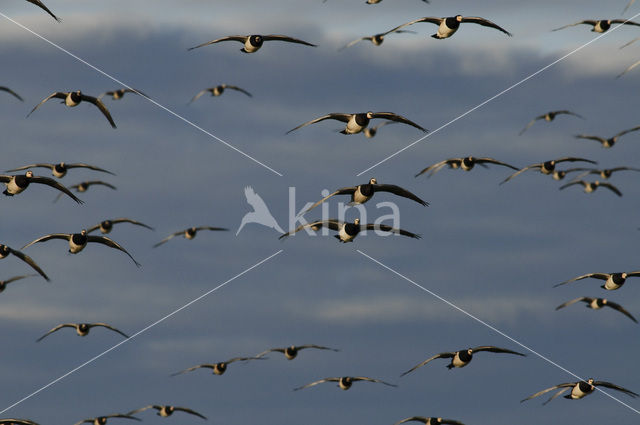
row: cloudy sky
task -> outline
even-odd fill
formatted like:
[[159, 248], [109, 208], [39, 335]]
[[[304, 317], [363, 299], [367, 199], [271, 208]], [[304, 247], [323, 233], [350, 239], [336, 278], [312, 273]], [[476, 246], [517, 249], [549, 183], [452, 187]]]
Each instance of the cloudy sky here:
[[[600, 393], [579, 401], [559, 399], [544, 407], [541, 398], [521, 404], [519, 400], [541, 389], [576, 378], [372, 261], [370, 256], [580, 377], [607, 380], [640, 393], [636, 360], [639, 326], [613, 310], [595, 311], [576, 305], [554, 312], [556, 305], [579, 296], [608, 297], [640, 316], [640, 289], [633, 280], [617, 292], [604, 292], [593, 279], [553, 289], [554, 284], [585, 273], [638, 270], [640, 173], [617, 173], [611, 180], [625, 195], [620, 198], [603, 188], [590, 195], [531, 171], [500, 187], [509, 170], [497, 167], [466, 172], [444, 169], [431, 178], [413, 176], [426, 166], [448, 158], [471, 155], [493, 157], [519, 167], [568, 155], [597, 160], [600, 167], [640, 166], [640, 133], [625, 135], [612, 150], [572, 136], [581, 132], [607, 137], [638, 124], [639, 72], [614, 77], [640, 57], [640, 43], [618, 49], [640, 34], [632, 25], [615, 30], [498, 98], [444, 128], [467, 111], [597, 37], [585, 24], [552, 33], [551, 29], [586, 19], [620, 19], [626, 0], [504, 1], [386, 0], [375, 6], [361, 0], [183, 1], [45, 1], [63, 23], [23, 0], [10, 0], [0, 6], [2, 85], [16, 90], [24, 103], [0, 91], [0, 118], [4, 132], [0, 170], [41, 162], [86, 162], [115, 172], [116, 176], [75, 169], [60, 181], [67, 185], [102, 178], [118, 188], [94, 187], [81, 195], [82, 207], [43, 186], [1, 201], [0, 242], [17, 248], [45, 234], [78, 232], [107, 218], [130, 217], [155, 227], [154, 231], [122, 224], [109, 234], [143, 264], [139, 269], [122, 253], [95, 245], [74, 256], [62, 240], [47, 242], [24, 249], [51, 276], [51, 283], [35, 277], [11, 284], [0, 296], [0, 326], [5, 344], [0, 365], [0, 411], [122, 341], [118, 335], [99, 328], [83, 339], [67, 328], [36, 344], [36, 338], [63, 322], [106, 322], [132, 335], [279, 251], [274, 257], [90, 364], [0, 415], [62, 424], [157, 403], [186, 406], [205, 414], [211, 423], [347, 424], [357, 422], [388, 425], [409, 416], [441, 416], [472, 424], [544, 423], [549, 421], [635, 423], [640, 402], [613, 392], [626, 406]], [[423, 239], [361, 235], [353, 244], [340, 244], [332, 237], [311, 237], [303, 233], [282, 242], [273, 229], [250, 223], [235, 237], [243, 215], [251, 211], [243, 191], [249, 185], [263, 198], [282, 228], [289, 228], [290, 188], [295, 188], [295, 211], [320, 198], [322, 191], [363, 183], [372, 177], [407, 188], [431, 204], [428, 208], [382, 193], [366, 204], [368, 221], [390, 212], [376, 203], [394, 200], [400, 209], [400, 225]], [[79, 90], [94, 96], [121, 86], [11, 21], [15, 21], [122, 82], [146, 93], [157, 103], [273, 169], [267, 169], [144, 98], [130, 94], [120, 101], [104, 100], [118, 126], [115, 131], [91, 104], [68, 109], [51, 100], [27, 119], [26, 114], [51, 92]], [[370, 111], [396, 111], [432, 131], [428, 137], [373, 169], [368, 168], [424, 136], [414, 128], [398, 125], [383, 127], [375, 139], [337, 134], [339, 123], [326, 121], [284, 136], [287, 129], [330, 112]], [[414, 25], [415, 34], [391, 34], [379, 48], [365, 41], [341, 52], [337, 49], [355, 38], [380, 32], [422, 16], [449, 16], [459, 14], [489, 18], [513, 33], [513, 38], [488, 28], [466, 24], [451, 40], [433, 40], [434, 25]], [[171, 378], [170, 374], [193, 365], [260, 353], [267, 348], [310, 343], [339, 348], [340, 352], [305, 351], [291, 363], [275, 352], [268, 360], [233, 364], [224, 376], [214, 376], [202, 370]], [[527, 358], [481, 352], [468, 368], [448, 371], [442, 359], [400, 379], [399, 374], [432, 355], [480, 345], [494, 345], [527, 353]], [[239, 52], [239, 43], [223, 43], [191, 51], [187, 48], [228, 34], [285, 34], [317, 44], [317, 48], [273, 42], [251, 56]], [[374, 377], [398, 384], [398, 388], [361, 383], [345, 393], [330, 383], [295, 393], [291, 389], [320, 378], [345, 375]], [[200, 233], [193, 241], [177, 238], [154, 250], [152, 245], [174, 231], [197, 225], [225, 226], [230, 232]], [[251, 91], [253, 99], [232, 91], [186, 105], [199, 90], [226, 82]], [[571, 109], [586, 119], [562, 116], [551, 123], [538, 122], [521, 137], [517, 133], [535, 116], [557, 109]], [[30, 272], [24, 263], [10, 257], [1, 262], [0, 279]], [[160, 419], [148, 411], [139, 416], [147, 423], [166, 421], [202, 422], [195, 417]], [[328, 203], [329, 217], [338, 216], [338, 198]], [[624, 18], [640, 13], [640, 5], [633, 5]], [[352, 221], [359, 213], [351, 208], [346, 217]], [[307, 218], [321, 218], [320, 207]]]

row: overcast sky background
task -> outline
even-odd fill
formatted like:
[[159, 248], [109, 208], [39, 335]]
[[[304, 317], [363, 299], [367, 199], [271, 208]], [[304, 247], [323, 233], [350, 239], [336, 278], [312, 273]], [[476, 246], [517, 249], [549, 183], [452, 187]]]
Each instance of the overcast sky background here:
[[[542, 397], [522, 404], [518, 401], [541, 389], [576, 379], [529, 352], [526, 358], [481, 352], [467, 368], [448, 371], [443, 359], [400, 379], [399, 374], [434, 354], [485, 344], [525, 350], [357, 253], [361, 250], [582, 377], [610, 381], [640, 393], [636, 357], [640, 326], [613, 310], [591, 311], [579, 304], [554, 312], [563, 301], [582, 296], [608, 297], [640, 316], [640, 287], [632, 279], [618, 291], [606, 292], [593, 279], [553, 289], [555, 283], [586, 273], [638, 270], [640, 173], [618, 173], [610, 180], [625, 194], [621, 199], [603, 188], [589, 195], [576, 186], [561, 192], [553, 179], [530, 171], [499, 187], [509, 169], [443, 170], [430, 179], [412, 177], [426, 166], [454, 156], [489, 156], [520, 166], [570, 155], [594, 159], [600, 167], [639, 166], [640, 133], [625, 135], [612, 150], [572, 136], [581, 133], [609, 136], [640, 124], [637, 114], [640, 73], [633, 71], [616, 81], [615, 76], [640, 57], [640, 43], [618, 50], [640, 32], [631, 26], [616, 30], [541, 74], [361, 176], [355, 175], [423, 136], [419, 131], [404, 125], [384, 126], [375, 139], [337, 134], [341, 123], [326, 121], [284, 136], [291, 127], [330, 112], [394, 111], [432, 130], [598, 36], [583, 25], [552, 33], [551, 29], [585, 19], [619, 18], [626, 1], [450, 1], [387, 0], [371, 6], [360, 0], [185, 1], [87, 2], [48, 0], [45, 4], [64, 21], [60, 24], [26, 1], [3, 2], [0, 11], [282, 173], [282, 178], [131, 93], [120, 101], [104, 100], [119, 128], [114, 131], [94, 106], [63, 107], [52, 100], [26, 119], [29, 110], [53, 91], [78, 90], [94, 96], [120, 86], [2, 17], [0, 23], [1, 84], [18, 91], [25, 103], [0, 92], [0, 115], [4, 134], [0, 170], [38, 162], [87, 162], [115, 172], [116, 176], [75, 169], [61, 181], [67, 185], [100, 178], [117, 186], [117, 191], [97, 186], [80, 195], [83, 206], [37, 185], [17, 197], [1, 199], [0, 242], [16, 248], [48, 233], [77, 232], [108, 218], [131, 217], [155, 227], [155, 232], [121, 223], [109, 236], [121, 244], [143, 265], [139, 269], [122, 253], [91, 244], [79, 255], [69, 255], [64, 241], [50, 241], [25, 249], [52, 278], [51, 284], [37, 277], [13, 283], [0, 296], [0, 328], [3, 336], [1, 410], [122, 340], [118, 335], [99, 328], [83, 339], [67, 328], [36, 344], [35, 340], [58, 323], [104, 321], [131, 335], [279, 250], [278, 256], [2, 415], [62, 424], [157, 403], [190, 407], [209, 417], [211, 423], [347, 424], [357, 422], [388, 425], [412, 415], [451, 417], [467, 424], [564, 423], [637, 423], [637, 413], [599, 393], [580, 401], [556, 400], [544, 407]], [[296, 211], [323, 191], [363, 183], [370, 178], [404, 187], [431, 203], [429, 208], [382, 193], [366, 204], [370, 221], [390, 210], [375, 208], [379, 201], [396, 201], [401, 210], [401, 228], [423, 235], [421, 241], [402, 237], [359, 236], [352, 245], [300, 233], [282, 243], [274, 230], [251, 223], [235, 238], [242, 216], [251, 210], [243, 191], [249, 185], [263, 198], [282, 227], [287, 227], [290, 187], [296, 187]], [[465, 24], [450, 40], [433, 40], [434, 24], [414, 25], [415, 34], [391, 34], [379, 48], [366, 41], [338, 53], [337, 48], [358, 37], [378, 33], [421, 16], [450, 16], [458, 14], [488, 18], [515, 34], [512, 38], [488, 28]], [[275, 352], [268, 360], [232, 365], [224, 376], [200, 370], [174, 378], [170, 374], [193, 365], [260, 353], [266, 348], [310, 343], [340, 348], [340, 353], [305, 350], [291, 363]], [[317, 44], [317, 48], [272, 42], [251, 56], [239, 52], [239, 43], [223, 43], [187, 52], [187, 48], [228, 34], [281, 33]], [[328, 383], [296, 393], [291, 389], [326, 376], [364, 375], [396, 383], [398, 388], [362, 383], [345, 392]], [[150, 247], [174, 231], [197, 225], [227, 226], [229, 232], [201, 233], [191, 242], [179, 237], [156, 249]], [[199, 90], [224, 83], [237, 85], [254, 94], [253, 99], [232, 91], [186, 104]], [[517, 133], [534, 117], [554, 109], [571, 109], [587, 119], [561, 116], [552, 123], [538, 122], [521, 137]], [[0, 279], [31, 272], [24, 263], [12, 257], [2, 261]], [[139, 416], [147, 423], [167, 421], [197, 424], [203, 420], [188, 415], [162, 419], [147, 411]], [[619, 393], [611, 393], [638, 410], [640, 402]], [[332, 217], [337, 215], [337, 197], [329, 203]], [[640, 13], [635, 4], [624, 17]], [[307, 218], [320, 217], [320, 207]]]

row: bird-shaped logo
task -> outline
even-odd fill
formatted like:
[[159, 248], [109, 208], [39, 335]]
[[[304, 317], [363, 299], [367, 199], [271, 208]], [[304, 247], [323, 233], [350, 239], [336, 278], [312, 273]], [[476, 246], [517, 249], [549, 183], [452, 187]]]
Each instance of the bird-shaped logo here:
[[247, 223], [255, 223], [275, 229], [281, 233], [285, 233], [279, 225], [269, 210], [263, 199], [255, 192], [251, 186], [247, 186], [244, 191], [246, 198], [248, 204], [252, 206], [254, 211], [245, 214], [236, 233], [236, 237]]

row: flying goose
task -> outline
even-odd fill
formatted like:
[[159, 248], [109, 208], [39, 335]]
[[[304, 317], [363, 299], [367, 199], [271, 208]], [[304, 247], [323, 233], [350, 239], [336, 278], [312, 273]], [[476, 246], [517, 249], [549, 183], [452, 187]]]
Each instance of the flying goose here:
[[28, 256], [20, 251], [13, 249], [6, 245], [0, 243], [0, 260], [5, 258], [12, 254], [21, 260], [25, 262], [30, 266], [41, 276], [47, 281], [51, 281], [48, 277], [36, 263]]
[[244, 45], [241, 51], [245, 53], [254, 53], [260, 49], [265, 41], [280, 41], [301, 44], [313, 47], [317, 47], [317, 46], [302, 40], [283, 35], [249, 35], [245, 36], [237, 35], [235, 36], [228, 36], [217, 39], [189, 48], [188, 50], [192, 50], [198, 48], [225, 41], [235, 41], [243, 43]]
[[566, 28], [583, 24], [591, 25], [593, 27], [591, 30], [592, 32], [603, 33], [609, 30], [612, 24], [622, 24], [627, 25], [640, 26], [640, 24], [632, 21], [628, 21], [623, 19], [615, 19], [613, 20], [584, 20], [576, 23], [563, 26], [559, 28], [554, 29], [551, 31], [556, 31], [561, 30]]
[[542, 404], [545, 405], [554, 399], [571, 389], [570, 394], [564, 395], [564, 398], [572, 400], [580, 399], [588, 395], [594, 391], [596, 386], [600, 386], [622, 392], [632, 397], [638, 397], [638, 394], [622, 387], [605, 381], [596, 381], [591, 378], [586, 381], [582, 381], [559, 384], [541, 391], [540, 391], [520, 401], [523, 402], [547, 393], [556, 389], [561, 389]]
[[350, 205], [364, 204], [372, 198], [376, 192], [387, 192], [392, 193], [398, 196], [410, 199], [424, 206], [428, 206], [429, 204], [410, 192], [396, 185], [384, 184], [377, 184], [377, 180], [375, 178], [371, 178], [367, 184], [363, 184], [351, 187], [346, 187], [339, 189], [320, 200], [307, 209], [304, 213], [308, 212], [328, 199], [336, 195], [351, 195], [351, 200]]
[[496, 24], [486, 19], [479, 17], [464, 17], [460, 15], [455, 15], [457, 16], [440, 18], [436, 17], [425, 17], [411, 21], [400, 26], [397, 28], [401, 28], [418, 23], [431, 23], [439, 26], [436, 33], [430, 36], [437, 39], [443, 39], [451, 37], [459, 28], [461, 23], [472, 23], [496, 29], [504, 33], [509, 36], [513, 35]]
[[29, 275], [25, 275], [15, 276], [11, 278], [4, 280], [0, 280], [0, 293], [4, 291], [9, 283], [29, 277], [38, 276], [35, 274], [27, 274]]
[[372, 44], [376, 46], [380, 46], [384, 41], [385, 36], [392, 33], [416, 33], [413, 31], [405, 30], [401, 30], [399, 26], [385, 32], [372, 35], [373, 36], [367, 36], [361, 37], [352, 41], [338, 49], [340, 51], [353, 46], [361, 41], [371, 41]]
[[175, 411], [180, 411], [194, 415], [206, 420], [207, 418], [201, 414], [191, 409], [187, 408], [168, 405], [150, 405], [134, 410], [128, 413], [128, 415], [133, 415], [144, 411], [149, 409], [153, 409], [157, 410], [157, 415], [163, 417], [168, 417], [172, 415]]
[[450, 362], [446, 367], [451, 370], [453, 368], [463, 368], [471, 362], [474, 353], [485, 351], [496, 353], [506, 353], [521, 356], [526, 356], [525, 354], [502, 348], [491, 346], [481, 346], [479, 347], [471, 348], [454, 352], [446, 352], [435, 355], [427, 359], [400, 375], [402, 377], [425, 365], [433, 360], [441, 358], [451, 358]]
[[551, 174], [555, 171], [555, 167], [558, 163], [565, 162], [585, 162], [593, 164], [596, 164], [596, 162], [588, 159], [573, 157], [565, 157], [540, 163], [532, 164], [525, 167], [516, 172], [505, 179], [499, 184], [504, 184], [515, 177], [524, 172], [531, 169], [536, 169], [543, 174], [547, 175]]
[[80, 425], [84, 423], [90, 423], [94, 425], [105, 425], [109, 418], [122, 418], [135, 420], [140, 421], [142, 420], [138, 418], [127, 414], [110, 414], [112, 415], [103, 416], [92, 418], [85, 419], [81, 421], [75, 423], [74, 425]]
[[99, 95], [97, 99], [101, 101], [104, 96], [109, 96], [114, 100], [119, 100], [123, 98], [126, 93], [132, 93], [136, 94], [141, 95], [148, 98], [148, 96], [142, 92], [138, 90], [123, 88], [124, 89], [120, 89], [112, 91], [108, 91], [103, 93]]
[[25, 419], [0, 419], [0, 425], [39, 425], [39, 424], [33, 421]]
[[585, 172], [577, 176], [578, 180], [579, 179], [587, 175], [593, 174], [598, 175], [604, 179], [610, 178], [613, 173], [621, 171], [633, 171], [640, 172], [639, 168], [628, 167], [626, 166], [620, 166], [622, 167], [617, 167], [609, 169], [584, 169]]
[[607, 290], [614, 290], [618, 289], [623, 286], [626, 281], [628, 277], [640, 277], [640, 271], [634, 271], [632, 272], [601, 273], [591, 273], [579, 276], [555, 285], [553, 286], [556, 287], [572, 282], [582, 280], [588, 278], [603, 280], [606, 282], [600, 287]]
[[46, 177], [34, 176], [33, 172], [30, 170], [23, 175], [0, 175], [0, 182], [5, 184], [6, 188], [3, 192], [4, 195], [9, 196], [17, 195], [27, 189], [31, 183], [35, 183], [44, 184], [54, 188], [70, 197], [79, 204], [84, 203], [74, 195], [69, 189], [52, 179]]
[[611, 137], [607, 139], [597, 136], [593, 136], [581, 134], [579, 135], [575, 135], [575, 138], [581, 139], [592, 140], [596, 141], [602, 144], [602, 147], [609, 148], [613, 147], [620, 137], [628, 133], [633, 132], [640, 130], [640, 125], [632, 128], [622, 131]]
[[212, 369], [214, 375], [221, 375], [225, 373], [228, 365], [237, 361], [242, 361], [244, 362], [252, 360], [264, 360], [264, 357], [235, 357], [233, 358], [222, 362], [207, 364], [203, 364], [191, 367], [175, 373], [171, 374], [171, 376], [175, 376], [189, 372], [201, 368], [205, 368]]
[[48, 168], [52, 171], [52, 175], [58, 178], [64, 177], [70, 169], [75, 168], [85, 168], [96, 171], [107, 173], [112, 175], [116, 175], [109, 171], [96, 166], [91, 165], [83, 163], [69, 163], [61, 162], [56, 164], [44, 163], [40, 163], [32, 164], [12, 169], [6, 172], [11, 172], [22, 171], [31, 168]]
[[61, 19], [59, 18], [50, 11], [44, 4], [41, 0], [25, 0], [39, 7], [49, 14], [52, 17], [58, 22], [61, 22]]
[[488, 157], [478, 158], [469, 155], [468, 157], [452, 158], [434, 164], [425, 168], [415, 175], [415, 178], [425, 173], [429, 173], [427, 177], [430, 177], [439, 171], [445, 166], [447, 166], [452, 169], [456, 169], [460, 168], [466, 171], [472, 170], [476, 164], [480, 165], [487, 168], [486, 163], [499, 165], [507, 167], [517, 171], [518, 168], [503, 162]]
[[584, 119], [583, 117], [578, 114], [572, 112], [567, 110], [559, 110], [557, 111], [551, 111], [544, 114], [536, 117], [531, 121], [520, 131], [519, 135], [521, 135], [532, 126], [535, 122], [539, 120], [543, 120], [549, 122], [553, 121], [557, 115], [569, 115]]
[[139, 226], [144, 227], [151, 230], [155, 230], [153, 228], [145, 224], [138, 221], [126, 218], [119, 218], [117, 219], [105, 220], [98, 224], [87, 229], [87, 234], [88, 234], [96, 230], [100, 229], [102, 234], [106, 234], [110, 233], [112, 229], [114, 224], [123, 223], [130, 223]]
[[[113, 190], [117, 190], [116, 187], [106, 182], [99, 180], [93, 180], [91, 181], [86, 181], [76, 184], [69, 186], [69, 190], [70, 189], [76, 190], [79, 194], [85, 192], [92, 186], [104, 186], [109, 188]], [[62, 195], [58, 194], [54, 201], [55, 202], [59, 200]]]
[[584, 302], [587, 308], [597, 310], [602, 308], [606, 306], [614, 309], [620, 312], [629, 318], [636, 323], [638, 323], [636, 319], [625, 309], [620, 305], [606, 299], [602, 298], [585, 297], [583, 296], [566, 302], [556, 307], [556, 311], [563, 308], [578, 302]]
[[113, 128], [117, 128], [113, 120], [110, 113], [101, 100], [94, 97], [83, 94], [79, 89], [78, 91], [68, 92], [54, 92], [43, 100], [37, 105], [33, 109], [27, 116], [28, 117], [38, 108], [49, 100], [53, 98], [63, 99], [64, 104], [69, 107], [74, 107], [78, 105], [83, 101], [85, 101], [94, 104], [103, 114], [107, 119]]
[[217, 86], [208, 88], [200, 91], [193, 97], [189, 103], [192, 103], [203, 95], [208, 92], [214, 97], [220, 96], [226, 89], [236, 90], [237, 91], [243, 93], [249, 97], [253, 96], [247, 91], [239, 87], [233, 85], [223, 84]]
[[8, 93], [12, 95], [21, 101], [24, 101], [22, 97], [20, 96], [14, 91], [9, 88], [4, 86], [0, 86], [0, 91], [3, 91]]
[[306, 228], [310, 228], [315, 231], [316, 231], [323, 227], [327, 227], [332, 230], [339, 231], [338, 235], [334, 235], [339, 241], [344, 243], [353, 241], [358, 234], [363, 230], [380, 230], [385, 232], [389, 232], [418, 239], [422, 236], [400, 229], [392, 228], [391, 226], [379, 224], [360, 224], [360, 219], [356, 218], [353, 223], [347, 223], [336, 219], [322, 220], [317, 221], [299, 226], [294, 230], [279, 236], [279, 239], [282, 239]]
[[42, 336], [36, 340], [37, 343], [49, 335], [63, 328], [75, 328], [78, 336], [85, 336], [89, 334], [91, 328], [96, 327], [103, 327], [120, 334], [128, 340], [129, 336], [112, 326], [105, 323], [64, 323], [56, 326]]
[[416, 421], [424, 423], [426, 425], [437, 425], [441, 424], [460, 425], [465, 425], [458, 421], [450, 419], [439, 418], [435, 417], [431, 417], [413, 416], [414, 417], [409, 417], [395, 423], [394, 425], [399, 425], [406, 422], [412, 421]]
[[271, 352], [279, 352], [283, 353], [287, 360], [292, 360], [297, 357], [300, 350], [310, 348], [324, 350], [330, 350], [336, 352], [340, 351], [339, 350], [323, 346], [312, 344], [305, 345], [295, 346], [293, 345], [288, 347], [278, 348], [274, 348], [266, 350], [256, 356], [257, 357], [262, 357], [267, 354]]
[[429, 131], [415, 123], [401, 116], [391, 112], [372, 112], [370, 111], [365, 113], [330, 113], [312, 120], [304, 123], [286, 132], [288, 134], [303, 127], [329, 119], [337, 120], [346, 123], [346, 127], [339, 133], [346, 134], [356, 134], [362, 132], [368, 125], [371, 119], [383, 119], [403, 123], [414, 127], [424, 132], [428, 132]]
[[201, 230], [218, 231], [225, 231], [229, 230], [225, 228], [206, 226], [201, 226], [199, 227], [191, 227], [187, 229], [175, 232], [170, 235], [153, 246], [154, 248], [159, 246], [167, 242], [176, 236], [183, 235], [187, 239], [192, 239], [196, 237], [197, 232]]
[[347, 390], [351, 387], [354, 382], [363, 381], [367, 382], [380, 383], [389, 386], [393, 387], [397, 387], [397, 385], [392, 384], [376, 379], [365, 377], [336, 377], [332, 378], [326, 378], [316, 381], [310, 383], [300, 387], [294, 388], [294, 391], [305, 389], [322, 383], [329, 382], [338, 382], [338, 386], [343, 390]]
[[616, 76], [616, 80], [617, 79], [621, 77], [625, 74], [633, 69], [639, 65], [640, 65], [640, 60], [635, 62], [624, 70], [623, 72]]
[[83, 230], [79, 233], [68, 234], [62, 233], [56, 233], [47, 235], [39, 238], [25, 245], [23, 248], [24, 249], [36, 243], [43, 242], [54, 239], [58, 239], [67, 240], [69, 244], [69, 253], [76, 254], [83, 250], [89, 242], [99, 243], [115, 249], [119, 250], [128, 255], [131, 260], [140, 268], [140, 265], [125, 249], [114, 241], [104, 236], [100, 236], [88, 235], [86, 230]]
[[581, 167], [579, 168], [572, 168], [564, 170], [554, 170], [552, 174], [551, 174], [553, 179], [558, 181], [563, 179], [570, 173], [588, 170], [585, 168]]
[[585, 193], [593, 193], [599, 187], [604, 187], [608, 189], [613, 192], [620, 197], [623, 196], [619, 189], [610, 183], [597, 181], [592, 182], [588, 182], [583, 180], [574, 181], [566, 184], [558, 189], [561, 190], [574, 185], [583, 185]]

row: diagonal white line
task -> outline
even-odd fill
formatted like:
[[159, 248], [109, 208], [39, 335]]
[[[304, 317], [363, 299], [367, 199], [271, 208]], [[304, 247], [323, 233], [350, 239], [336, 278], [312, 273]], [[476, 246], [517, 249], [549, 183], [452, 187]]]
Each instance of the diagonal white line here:
[[[412, 284], [423, 291], [429, 294], [469, 317], [516, 344], [545, 361], [567, 373], [580, 381], [587, 381], [560, 365], [526, 345], [513, 338], [472, 314], [461, 308], [451, 302], [419, 284], [397, 271], [359, 250], [357, 252], [384, 268]], [[632, 407], [621, 400], [596, 386], [595, 388], [607, 396], [640, 415], [640, 411]]]
[[123, 82], [84, 60], [60, 46], [6, 15], [0, 12], [1, 16], [61, 51], [87, 66], [115, 82], [135, 92], [156, 106], [162, 109], [177, 118], [235, 151], [272, 172], [279, 176], [284, 175], [251, 156], [210, 132], [206, 130], [175, 112], [143, 94], [139, 92]]
[[[473, 107], [462, 114], [441, 126], [424, 136], [418, 139], [401, 149], [390, 155], [366, 169], [355, 175], [358, 177], [401, 153], [429, 137], [435, 134], [494, 100], [506, 93], [519, 86], [560, 62], [576, 53], [605, 36], [615, 31], [625, 24], [620, 24], [590, 41], [582, 45], [526, 77]], [[638, 13], [624, 22], [627, 22], [637, 17], [640, 13]]]
[[0, 411], [0, 415], [27, 400], [88, 365], [133, 339], [143, 333], [190, 306], [205, 297], [221, 288], [271, 259], [284, 251], [282, 249], [267, 257], [224, 282], [163, 317], [135, 333], [130, 337], [126, 339], [97, 355], [45, 385], [37, 390], [17, 401]]

